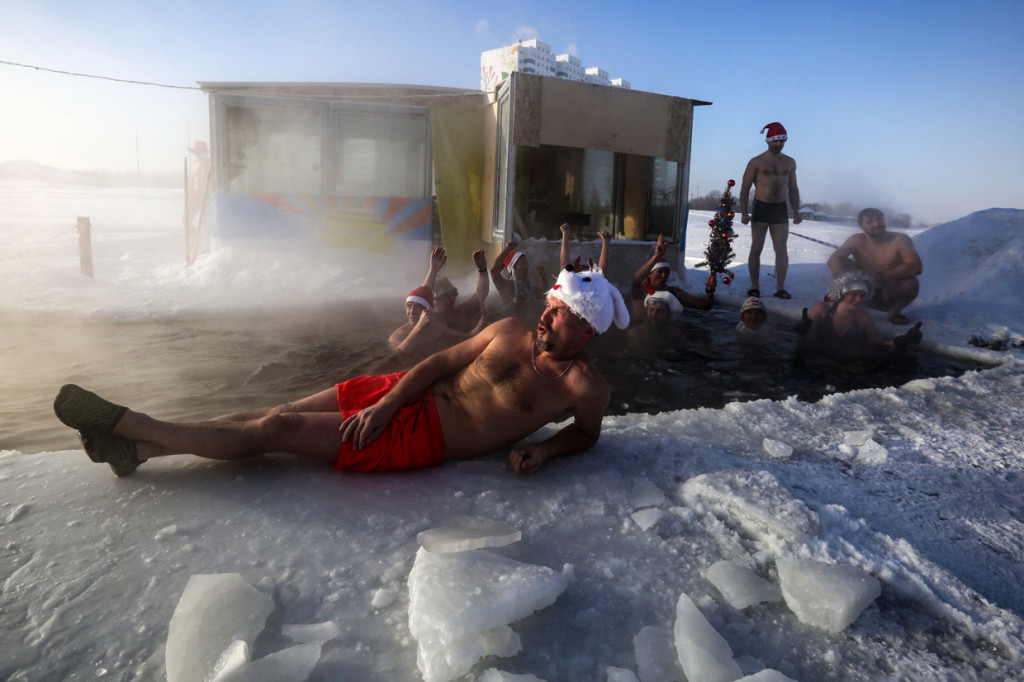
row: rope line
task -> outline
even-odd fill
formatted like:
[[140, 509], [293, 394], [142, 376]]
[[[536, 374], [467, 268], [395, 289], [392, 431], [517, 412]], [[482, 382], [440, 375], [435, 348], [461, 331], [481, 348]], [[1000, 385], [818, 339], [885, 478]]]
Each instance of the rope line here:
[[52, 73], [105, 80], [124, 83], [161, 87], [174, 89], [197, 90], [202, 90], [197, 86], [185, 86], [164, 84], [152, 82], [125, 79], [66, 71], [38, 66], [18, 63], [4, 60], [0, 60], [0, 64], [2, 64], [44, 71]]

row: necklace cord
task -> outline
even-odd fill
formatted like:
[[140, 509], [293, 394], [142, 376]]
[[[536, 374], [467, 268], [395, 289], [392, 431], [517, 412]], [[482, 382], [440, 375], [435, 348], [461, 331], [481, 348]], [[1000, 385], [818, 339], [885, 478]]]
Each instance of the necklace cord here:
[[532, 349], [532, 361], [533, 367], [536, 373], [543, 378], [552, 380], [559, 379], [567, 373], [571, 367], [574, 361], [574, 359], [570, 361], [562, 372], [556, 376], [548, 376], [542, 373], [539, 369], [536, 362], [536, 353], [537, 347], [535, 343]]

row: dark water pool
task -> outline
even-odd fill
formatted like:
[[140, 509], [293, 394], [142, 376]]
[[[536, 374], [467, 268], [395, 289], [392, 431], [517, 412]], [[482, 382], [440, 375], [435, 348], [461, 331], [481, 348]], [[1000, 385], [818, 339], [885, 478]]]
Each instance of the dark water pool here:
[[736, 333], [737, 311], [731, 308], [720, 308], [712, 311], [686, 312], [679, 325], [686, 333], [688, 343], [675, 359], [641, 358], [623, 348], [622, 339], [609, 335], [596, 344], [594, 351], [601, 370], [612, 387], [611, 414], [637, 412], [655, 413], [668, 410], [704, 407], [720, 408], [730, 402], [763, 399], [782, 400], [794, 395], [802, 401], [814, 402], [829, 394], [863, 389], [896, 386], [920, 378], [962, 375], [965, 371], [986, 368], [984, 364], [937, 355], [913, 346], [903, 357], [888, 355], [883, 358], [838, 361], [796, 352], [797, 338], [789, 322], [776, 325], [768, 324], [756, 336]]
[[[0, 448], [28, 452], [78, 448], [75, 434], [57, 421], [51, 410], [53, 396], [62, 383], [75, 382], [165, 419], [188, 420], [288, 401], [320, 390], [354, 375], [404, 369], [388, 357], [386, 338], [404, 319], [401, 306], [353, 304], [328, 308], [154, 316], [142, 319], [0, 314]], [[798, 398], [812, 402], [829, 393], [902, 384], [914, 378], [954, 375], [982, 366], [920, 353], [887, 365], [845, 366], [795, 357], [796, 337], [786, 328], [772, 329], [770, 344], [745, 343], [735, 332], [735, 309], [686, 314], [683, 326], [690, 341], [677, 360], [642, 358], [624, 350], [622, 333], [609, 333], [592, 344], [592, 353], [612, 387], [611, 413], [656, 412], [682, 408], [719, 407], [738, 400]]]

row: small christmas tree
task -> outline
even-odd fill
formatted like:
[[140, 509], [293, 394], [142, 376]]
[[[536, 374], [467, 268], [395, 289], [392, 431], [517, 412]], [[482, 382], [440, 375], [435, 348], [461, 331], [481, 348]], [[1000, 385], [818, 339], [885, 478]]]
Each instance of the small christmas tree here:
[[735, 255], [732, 248], [732, 242], [736, 236], [732, 226], [733, 219], [735, 215], [733, 209], [735, 201], [731, 194], [731, 188], [735, 185], [735, 181], [730, 179], [727, 184], [727, 188], [720, 197], [715, 216], [708, 224], [711, 228], [710, 239], [705, 251], [706, 260], [697, 264], [697, 268], [708, 266], [711, 275], [723, 274], [723, 283], [730, 284], [734, 276], [727, 268]]

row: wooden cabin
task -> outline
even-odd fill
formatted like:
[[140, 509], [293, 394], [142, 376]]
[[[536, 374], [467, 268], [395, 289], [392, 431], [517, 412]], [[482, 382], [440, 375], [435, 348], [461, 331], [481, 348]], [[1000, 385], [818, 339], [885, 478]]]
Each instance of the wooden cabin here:
[[[516, 239], [535, 262], [557, 271], [561, 223], [569, 223], [576, 239], [572, 254], [598, 258], [598, 231], [608, 230], [617, 242], [609, 275], [622, 285], [650, 254], [651, 243], [661, 233], [674, 245], [685, 244], [693, 108], [706, 102], [513, 71], [493, 92], [408, 85], [308, 83], [199, 83], [211, 98], [211, 229], [214, 244], [247, 240], [280, 245], [310, 245], [377, 254], [402, 253], [425, 259], [432, 245], [443, 244], [454, 267], [471, 265], [471, 252], [484, 247], [493, 257], [509, 239]], [[675, 263], [679, 249], [669, 249]]]

